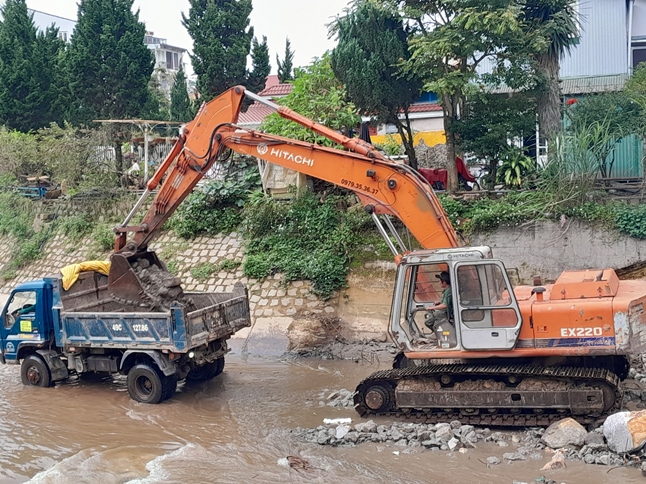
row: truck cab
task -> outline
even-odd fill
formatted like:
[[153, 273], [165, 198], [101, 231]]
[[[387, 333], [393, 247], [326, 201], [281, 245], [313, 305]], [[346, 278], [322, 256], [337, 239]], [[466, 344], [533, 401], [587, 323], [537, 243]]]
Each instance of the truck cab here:
[[8, 300], [3, 309], [0, 317], [2, 324], [0, 330], [0, 361], [9, 364], [18, 364], [23, 354], [34, 351], [39, 348], [44, 348], [53, 337], [51, 302], [51, 285], [42, 280], [38, 280], [21, 284], [12, 291]]

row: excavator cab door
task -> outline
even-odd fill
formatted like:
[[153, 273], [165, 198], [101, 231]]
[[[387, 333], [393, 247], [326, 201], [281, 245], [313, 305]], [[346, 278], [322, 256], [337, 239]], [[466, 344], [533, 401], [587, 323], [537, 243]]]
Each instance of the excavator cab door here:
[[454, 288], [454, 305], [455, 321], [459, 329], [461, 346], [466, 350], [512, 350], [516, 344], [522, 321], [520, 310], [504, 266], [500, 261], [488, 260], [484, 261], [460, 262], [454, 266], [455, 281]]

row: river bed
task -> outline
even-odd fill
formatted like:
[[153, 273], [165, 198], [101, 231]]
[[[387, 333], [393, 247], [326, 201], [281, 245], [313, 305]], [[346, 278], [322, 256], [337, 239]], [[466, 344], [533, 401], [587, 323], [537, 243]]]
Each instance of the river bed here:
[[[319, 482], [324, 483], [494, 483], [533, 482], [542, 476], [560, 483], [642, 483], [644, 479], [638, 469], [589, 465], [568, 460], [566, 470], [540, 471], [551, 455], [544, 450], [544, 460], [511, 462], [488, 467], [485, 459], [514, 450], [483, 442], [464, 453], [401, 448], [386, 444], [362, 444], [355, 447], [332, 447], [303, 442], [289, 431], [297, 427], [317, 427], [326, 418], [351, 417], [354, 423], [361, 420], [351, 408], [334, 408], [326, 405], [326, 395], [338, 389], [353, 389], [360, 380], [375, 370], [389, 366], [389, 361], [362, 360], [358, 362], [309, 358], [284, 360], [277, 356], [250, 356], [237, 353], [228, 355], [224, 373], [213, 381], [183, 385], [173, 398], [159, 405], [146, 405], [132, 401], [126, 392], [125, 379], [75, 378], [48, 389], [22, 386], [18, 367], [0, 365], [0, 433], [2, 440], [0, 456], [0, 483], [141, 483]], [[297, 456], [308, 461], [308, 470], [281, 466], [278, 462], [288, 456]], [[375, 419], [379, 423], [389, 423], [388, 419]]]

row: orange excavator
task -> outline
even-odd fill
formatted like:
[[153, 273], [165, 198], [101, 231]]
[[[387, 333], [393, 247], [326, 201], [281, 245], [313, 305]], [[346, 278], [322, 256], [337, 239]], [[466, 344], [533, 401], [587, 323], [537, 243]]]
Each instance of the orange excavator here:
[[[583, 422], [595, 421], [621, 406], [621, 382], [628, 374], [630, 355], [646, 350], [646, 281], [620, 281], [612, 268], [564, 272], [553, 285], [512, 287], [503, 262], [494, 259], [489, 247], [460, 247], [454, 229], [427, 180], [411, 167], [389, 159], [369, 144], [355, 138], [349, 138], [283, 107], [256, 96], [238, 85], [201, 107], [195, 119], [185, 126], [182, 135], [123, 224], [118, 227], [108, 286], [113, 297], [141, 304], [157, 296], [139, 280], [135, 267], [142, 259], [163, 269], [163, 263], [146, 247], [163, 224], [214, 163], [226, 159], [231, 151], [252, 156], [352, 190], [365, 206], [395, 256], [397, 267], [388, 333], [400, 350], [392, 369], [377, 372], [360, 382], [355, 393], [355, 406], [360, 415], [393, 415], [428, 422], [456, 419], [475, 424], [514, 426], [544, 425], [569, 415]], [[244, 96], [273, 107], [280, 115], [329, 138], [346, 149], [335, 149], [246, 129], [236, 125]], [[408, 248], [389, 217], [396, 217], [405, 225], [422, 249]], [[160, 187], [140, 225], [127, 225], [149, 193]]]

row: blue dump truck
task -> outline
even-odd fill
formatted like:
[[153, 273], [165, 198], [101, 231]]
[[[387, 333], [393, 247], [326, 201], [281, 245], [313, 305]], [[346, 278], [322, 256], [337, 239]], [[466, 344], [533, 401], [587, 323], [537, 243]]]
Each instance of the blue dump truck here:
[[223, 371], [228, 339], [238, 330], [251, 324], [247, 288], [238, 282], [233, 293], [190, 293], [174, 294], [165, 303], [152, 307], [125, 300], [117, 300], [108, 293], [108, 276], [92, 271], [81, 273], [77, 281], [66, 291], [59, 275], [17, 285], [1, 313], [0, 344], [0, 362], [8, 364], [21, 364], [21, 378], [25, 385], [48, 387], [73, 375], [89, 372], [126, 375], [129, 395], [138, 402], [155, 404], [171, 397], [180, 379], [203, 380], [215, 377]]

